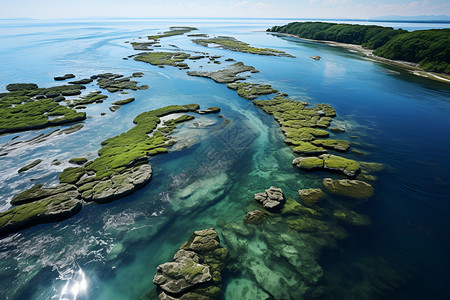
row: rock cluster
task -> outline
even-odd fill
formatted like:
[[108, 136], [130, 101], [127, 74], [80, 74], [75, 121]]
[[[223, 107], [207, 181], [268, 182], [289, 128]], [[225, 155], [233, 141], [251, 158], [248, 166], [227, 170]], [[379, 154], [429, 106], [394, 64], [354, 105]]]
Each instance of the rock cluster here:
[[99, 203], [103, 203], [127, 196], [143, 186], [150, 181], [152, 174], [152, 168], [148, 163], [134, 168], [129, 168], [123, 173], [111, 175], [110, 177], [99, 180], [94, 176], [87, 177], [81, 180], [77, 183], [79, 192], [81, 193], [81, 197], [86, 201], [93, 201]]
[[245, 80], [245, 78], [236, 74], [250, 71], [250, 72], [254, 73], [258, 72], [254, 67], [245, 65], [241, 62], [238, 62], [225, 69], [220, 70], [212, 72], [204, 71], [189, 71], [186, 73], [190, 76], [194, 76], [210, 78], [219, 83], [230, 83], [234, 82], [238, 80]]
[[278, 188], [272, 186], [264, 192], [255, 194], [255, 200], [261, 204], [263, 205], [263, 207], [269, 210], [276, 210], [281, 209], [285, 202], [284, 196], [282, 190]]
[[212, 228], [194, 232], [188, 241], [182, 244], [179, 251], [174, 256], [174, 261], [162, 264], [157, 267], [157, 273], [152, 282], [157, 285], [158, 299], [201, 299], [205, 300], [212, 299], [216, 299], [221, 293], [221, 283], [222, 279], [221, 272], [225, 265], [225, 260], [228, 254], [227, 249], [219, 247], [219, 240], [217, 232]]

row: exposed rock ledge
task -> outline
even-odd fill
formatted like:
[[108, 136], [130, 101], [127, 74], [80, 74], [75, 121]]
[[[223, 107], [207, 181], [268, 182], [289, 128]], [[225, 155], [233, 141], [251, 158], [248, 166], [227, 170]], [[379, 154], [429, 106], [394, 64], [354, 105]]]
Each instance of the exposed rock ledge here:
[[[174, 261], [162, 264], [157, 267], [157, 273], [152, 281], [157, 287], [158, 299], [200, 299], [202, 300], [215, 299], [221, 294], [221, 283], [222, 279], [221, 272], [225, 265], [225, 260], [228, 255], [227, 249], [219, 247], [219, 240], [217, 232], [212, 228], [194, 232], [188, 241], [182, 244], [179, 251], [174, 256]], [[142, 298], [147, 298], [147, 295]]]

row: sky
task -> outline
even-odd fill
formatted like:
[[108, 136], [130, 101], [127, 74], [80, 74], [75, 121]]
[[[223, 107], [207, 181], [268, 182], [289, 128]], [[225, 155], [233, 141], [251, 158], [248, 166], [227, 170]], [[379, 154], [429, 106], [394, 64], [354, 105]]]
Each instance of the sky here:
[[450, 0], [424, 0], [420, 1], [406, 0], [301, 0], [161, 0], [78, 0], [74, 1], [54, 0], [0, 0], [0, 19], [15, 18], [55, 19], [62, 18], [113, 17], [147, 18], [156, 17], [200, 17], [223, 18], [350, 18], [362, 19], [388, 15], [410, 16], [425, 15], [450, 15]]

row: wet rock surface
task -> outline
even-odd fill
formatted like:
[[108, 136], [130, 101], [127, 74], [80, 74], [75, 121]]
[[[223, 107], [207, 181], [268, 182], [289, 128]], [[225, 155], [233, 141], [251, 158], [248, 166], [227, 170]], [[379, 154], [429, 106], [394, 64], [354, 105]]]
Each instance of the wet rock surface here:
[[108, 202], [120, 198], [124, 197], [143, 187], [147, 183], [150, 181], [152, 174], [152, 169], [150, 165], [146, 164], [135, 168], [129, 169], [120, 174], [114, 175], [107, 179], [98, 180], [94, 177], [88, 177], [76, 184], [79, 185], [78, 190], [81, 194], [82, 199], [86, 201], [92, 201], [100, 203]]
[[281, 189], [272, 186], [264, 192], [255, 194], [255, 201], [256, 201], [264, 206], [263, 207], [269, 210], [276, 210], [281, 209], [284, 204], [285, 201], [283, 193]]
[[181, 245], [180, 249], [174, 256], [173, 261], [162, 264], [157, 267], [157, 273], [152, 281], [157, 287], [158, 299], [216, 299], [222, 294], [222, 277], [221, 273], [224, 267], [228, 254], [227, 249], [219, 247], [219, 240], [217, 232], [212, 228], [196, 231], [191, 235], [190, 239]]

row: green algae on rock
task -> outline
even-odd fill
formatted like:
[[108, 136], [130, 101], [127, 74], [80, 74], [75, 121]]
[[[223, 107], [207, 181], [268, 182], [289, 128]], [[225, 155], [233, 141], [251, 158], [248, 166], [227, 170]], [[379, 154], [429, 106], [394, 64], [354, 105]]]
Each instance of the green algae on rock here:
[[244, 218], [244, 222], [246, 223], [253, 224], [257, 225], [260, 224], [264, 221], [265, 217], [264, 213], [260, 210], [255, 210], [248, 212]]
[[161, 38], [173, 36], [178, 35], [182, 35], [184, 34], [198, 29], [194, 27], [169, 27], [170, 30], [160, 34], [149, 36], [148, 37], [149, 40], [157, 40]]
[[339, 156], [327, 154], [323, 154], [318, 157], [298, 157], [293, 160], [292, 164], [296, 167], [306, 170], [322, 169], [341, 172], [349, 177], [353, 177], [357, 175], [360, 170], [360, 164], [356, 161], [344, 158]]
[[190, 76], [194, 76], [210, 78], [219, 83], [231, 83], [240, 80], [245, 80], [245, 77], [237, 76], [237, 74], [245, 72], [253, 72], [251, 73], [259, 72], [254, 67], [245, 65], [241, 62], [238, 62], [225, 69], [210, 72], [206, 71], [189, 71], [186, 73]]
[[37, 159], [23, 167], [18, 170], [18, 173], [21, 173], [29, 170], [33, 168], [42, 162], [42, 160], [41, 159]]
[[101, 94], [101, 92], [92, 92], [87, 95], [80, 98], [82, 99], [76, 99], [72, 101], [69, 105], [69, 107], [72, 107], [81, 105], [81, 106], [90, 104], [95, 103], [102, 103], [103, 101], [104, 100], [108, 98], [108, 96], [106, 95]]
[[349, 197], [357, 199], [366, 199], [372, 197], [374, 193], [374, 188], [369, 184], [363, 181], [358, 180], [340, 179], [325, 178], [323, 181], [323, 185], [327, 192], [332, 194]]
[[341, 209], [333, 212], [333, 216], [337, 219], [344, 223], [351, 225], [358, 226], [367, 226], [371, 224], [369, 217], [362, 215], [350, 210], [345, 210]]
[[217, 232], [212, 228], [194, 232], [188, 241], [182, 244], [179, 251], [174, 256], [174, 261], [162, 264], [157, 267], [157, 273], [152, 281], [157, 287], [158, 299], [217, 299], [222, 293], [222, 270], [224, 269], [228, 253], [227, 249], [219, 247], [219, 238]]
[[112, 104], [115, 105], [121, 106], [132, 102], [136, 99], [134, 98], [128, 98], [126, 99], [125, 99], [113, 102]]
[[62, 194], [71, 191], [76, 190], [76, 187], [74, 185], [66, 184], [61, 184], [55, 187], [48, 188], [44, 188], [42, 184], [38, 184], [24, 191], [13, 197], [10, 203], [13, 205], [19, 205], [32, 202], [53, 196], [58, 194]]
[[69, 160], [69, 163], [80, 165], [81, 165], [85, 164], [88, 160], [87, 158], [83, 157], [79, 157], [77, 158], [73, 158]]
[[229, 88], [235, 90], [237, 90], [239, 96], [246, 99], [251, 100], [255, 100], [258, 96], [271, 94], [278, 93], [278, 90], [271, 88], [271, 85], [254, 84], [243, 82], [238, 82], [236, 83], [231, 83], [226, 86]]
[[220, 36], [222, 37], [218, 37], [207, 39], [197, 39], [191, 40], [195, 43], [209, 48], [209, 44], [214, 44], [220, 46], [221, 48], [233, 51], [247, 53], [274, 56], [278, 56], [295, 57], [282, 51], [266, 48], [259, 48], [251, 46], [244, 42], [238, 40], [232, 37]]
[[[167, 152], [164, 146], [170, 146], [169, 138], [159, 131], [155, 131], [157, 125], [161, 122], [160, 117], [174, 113], [194, 111], [200, 107], [196, 104], [191, 104], [187, 105], [173, 105], [157, 109], [139, 114], [133, 121], [136, 126], [125, 132], [117, 136], [107, 139], [101, 143], [103, 147], [98, 152], [99, 157], [85, 165], [85, 170], [94, 172], [99, 179], [110, 176], [111, 174], [123, 171], [130, 163], [139, 158]], [[192, 119], [185, 117], [184, 121]]]
[[326, 196], [323, 191], [319, 188], [311, 188], [307, 189], [299, 190], [298, 193], [302, 201], [306, 206], [311, 207], [318, 203], [319, 201], [323, 200], [327, 197]]
[[70, 89], [78, 91], [84, 86], [62, 86], [50, 88], [39, 88], [33, 84], [11, 84], [9, 88], [11, 91], [7, 93], [0, 93], [0, 113], [2, 117], [0, 120], [0, 133], [15, 132], [33, 129], [37, 129], [69, 123], [79, 121], [86, 119], [86, 114], [56, 103], [53, 99], [61, 95], [61, 93]]
[[349, 142], [345, 140], [327, 139], [317, 139], [311, 142], [311, 143], [317, 146], [320, 146], [324, 148], [345, 152], [349, 150], [350, 144]]
[[24, 204], [0, 213], [0, 235], [6, 234], [30, 227], [34, 225], [39, 224], [63, 220], [72, 216], [79, 212], [82, 206], [81, 200], [78, 199], [78, 192], [74, 191], [71, 191], [50, 196], [46, 198], [29, 203]]
[[221, 108], [217, 107], [209, 107], [209, 108], [196, 111], [200, 114], [203, 114], [218, 113], [221, 111]]
[[153, 65], [160, 66], [164, 65], [184, 68], [188, 65], [183, 63], [185, 59], [189, 59], [190, 55], [182, 52], [144, 52], [134, 57], [134, 60], [149, 63]]

